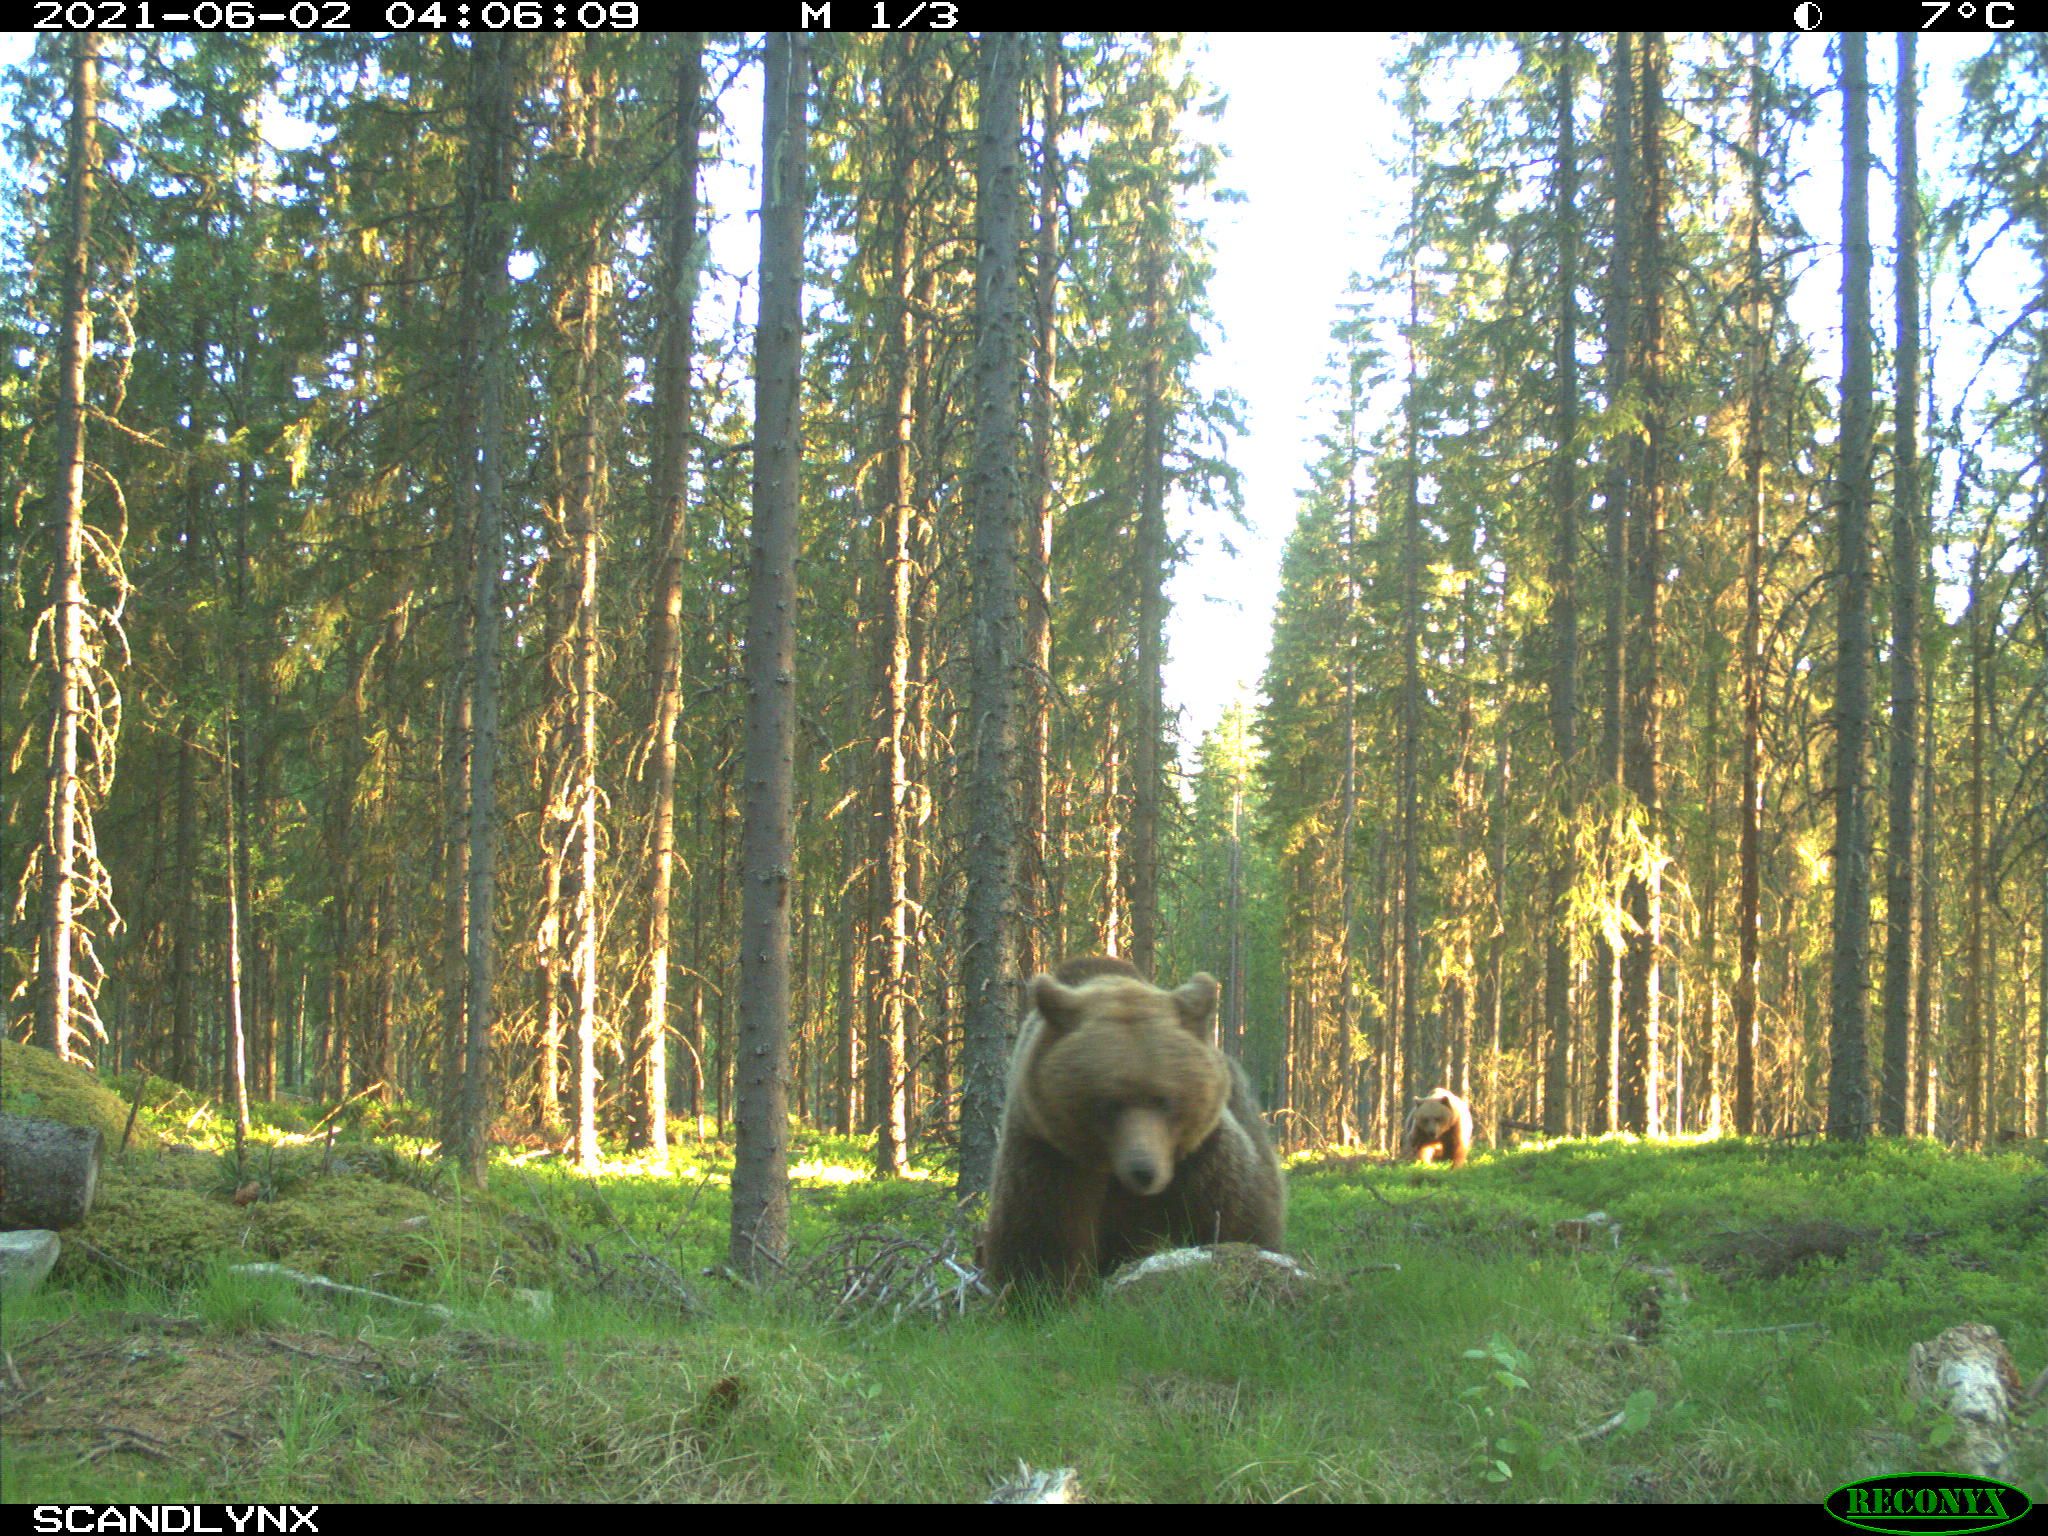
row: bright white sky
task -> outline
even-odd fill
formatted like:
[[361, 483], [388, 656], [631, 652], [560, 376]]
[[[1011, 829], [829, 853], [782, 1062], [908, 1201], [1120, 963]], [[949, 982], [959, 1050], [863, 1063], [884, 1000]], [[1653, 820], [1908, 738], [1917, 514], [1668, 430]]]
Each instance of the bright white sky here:
[[[1353, 271], [1372, 271], [1388, 252], [1406, 190], [1379, 160], [1397, 153], [1406, 136], [1383, 94], [1397, 40], [1387, 34], [1197, 34], [1192, 51], [1197, 70], [1230, 100], [1219, 125], [1191, 119], [1189, 130], [1215, 138], [1228, 152], [1220, 181], [1246, 199], [1207, 210], [1208, 233], [1217, 253], [1210, 300], [1222, 334], [1200, 377], [1205, 388], [1233, 388], [1245, 401], [1247, 430], [1230, 452], [1242, 475], [1249, 529], [1189, 525], [1183, 508], [1175, 527], [1189, 533], [1189, 558], [1172, 583], [1167, 686], [1169, 706], [1179, 708], [1187, 753], [1235, 697], [1254, 700], [1268, 645], [1280, 558], [1318, 434], [1330, 414], [1318, 384], [1330, 351], [1329, 334]], [[1818, 365], [1830, 375], [1839, 364], [1839, 98], [1830, 94], [1793, 158], [1807, 169], [1794, 201], [1818, 248], [1801, 284], [1794, 310], [1815, 336]], [[711, 306], [729, 306], [737, 291], [731, 276], [752, 270], [756, 239], [753, 167], [760, 149], [757, 71], [748, 70], [725, 103], [733, 160], [713, 173], [706, 200], [720, 213], [712, 250], [728, 277], [703, 295]], [[1922, 171], [1941, 196], [1958, 106], [1955, 65], [1982, 45], [1973, 37], [1922, 36]], [[1878, 169], [1870, 186], [1879, 283], [1873, 305], [1881, 338], [1890, 330], [1890, 85], [1895, 69], [1893, 35], [1872, 34], [1869, 71], [1878, 89], [1871, 122]], [[1963, 374], [1966, 341], [1942, 320], [1956, 304], [1952, 285], [1934, 284], [1934, 367], [1948, 379]], [[1811, 82], [1828, 78], [1827, 38], [1796, 39], [1794, 69]], [[27, 56], [30, 34], [0, 34], [0, 67]], [[2000, 282], [1994, 267], [1982, 285], [1994, 299], [2027, 279], [2016, 271]], [[1474, 90], [1498, 79], [1498, 65], [1472, 70]], [[1448, 70], [1434, 90], [1454, 91], [1459, 77]]]

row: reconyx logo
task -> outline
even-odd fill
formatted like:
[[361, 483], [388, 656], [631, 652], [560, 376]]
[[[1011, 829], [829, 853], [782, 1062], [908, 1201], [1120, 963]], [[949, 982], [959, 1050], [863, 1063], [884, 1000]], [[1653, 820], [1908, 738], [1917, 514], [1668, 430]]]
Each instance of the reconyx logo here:
[[2024, 1492], [2001, 1482], [1959, 1474], [1912, 1474], [1868, 1478], [1837, 1488], [1825, 1501], [1826, 1510], [1843, 1523], [1868, 1531], [1887, 1533], [1941, 1533], [1946, 1536], [1993, 1530], [2021, 1519], [2032, 1506]]

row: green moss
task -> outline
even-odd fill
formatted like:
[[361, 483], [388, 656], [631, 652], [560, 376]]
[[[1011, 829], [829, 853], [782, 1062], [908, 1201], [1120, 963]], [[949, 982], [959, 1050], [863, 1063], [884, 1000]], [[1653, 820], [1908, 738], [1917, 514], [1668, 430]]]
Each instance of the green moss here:
[[245, 1207], [251, 1252], [333, 1279], [385, 1289], [414, 1291], [435, 1288], [440, 1278], [440, 1255], [432, 1227], [437, 1204], [419, 1191], [358, 1174], [306, 1180], [281, 1199]]
[[196, 1192], [136, 1176], [115, 1164], [103, 1176], [93, 1210], [86, 1223], [73, 1234], [66, 1234], [57, 1273], [60, 1278], [95, 1273], [107, 1279], [149, 1278], [166, 1284], [183, 1284], [197, 1277], [215, 1257], [234, 1248], [240, 1230], [236, 1208]]
[[47, 1118], [67, 1124], [100, 1128], [109, 1156], [120, 1144], [129, 1109], [86, 1067], [60, 1062], [54, 1054], [41, 1048], [0, 1038], [0, 1111]]

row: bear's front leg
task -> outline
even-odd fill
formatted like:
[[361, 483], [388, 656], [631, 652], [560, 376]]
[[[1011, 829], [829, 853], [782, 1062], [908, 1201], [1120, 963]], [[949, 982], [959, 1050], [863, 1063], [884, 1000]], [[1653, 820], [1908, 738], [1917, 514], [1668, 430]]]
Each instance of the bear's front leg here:
[[1098, 1223], [1107, 1181], [1106, 1173], [1090, 1173], [1035, 1137], [1019, 1135], [1004, 1139], [994, 1174], [985, 1244], [985, 1279], [992, 1288], [1041, 1285], [1068, 1291], [1092, 1276], [1096, 1268]]
[[1243, 1242], [1270, 1249], [1279, 1248], [1284, 1227], [1284, 1190], [1276, 1163], [1232, 1116], [1226, 1115], [1213, 1135], [1177, 1167], [1174, 1183], [1164, 1195], [1173, 1242], [1203, 1246], [1221, 1242]]

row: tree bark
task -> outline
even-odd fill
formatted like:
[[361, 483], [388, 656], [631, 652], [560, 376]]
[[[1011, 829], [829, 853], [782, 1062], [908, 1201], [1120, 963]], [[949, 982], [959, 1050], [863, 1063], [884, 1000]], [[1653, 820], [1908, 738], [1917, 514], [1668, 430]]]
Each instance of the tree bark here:
[[1762, 34], [1751, 34], [1746, 159], [1749, 171], [1746, 300], [1748, 323], [1746, 405], [1743, 440], [1746, 518], [1744, 545], [1745, 612], [1741, 646], [1742, 729], [1739, 849], [1738, 972], [1734, 995], [1736, 1130], [1743, 1135], [1756, 1134], [1758, 1015], [1760, 964], [1761, 712], [1762, 691], [1761, 612], [1763, 425], [1769, 336], [1763, 291], [1762, 231], [1765, 211], [1762, 136], [1764, 76]]
[[1400, 999], [1400, 1051], [1403, 1070], [1403, 1103], [1421, 1094], [1424, 1062], [1420, 1039], [1419, 980], [1421, 973], [1421, 923], [1419, 909], [1421, 816], [1419, 767], [1422, 694], [1420, 676], [1422, 535], [1420, 513], [1420, 446], [1415, 395], [1418, 385], [1414, 332], [1419, 322], [1419, 279], [1411, 255], [1407, 349], [1407, 387], [1405, 405], [1405, 490], [1401, 562], [1403, 675], [1400, 712], [1398, 775], [1398, 811], [1401, 827], [1401, 874], [1400, 949], [1402, 957]]
[[[1634, 311], [1635, 375], [1642, 393], [1643, 428], [1629, 509], [1632, 524], [1627, 553], [1629, 607], [1623, 723], [1623, 776], [1632, 810], [1640, 819], [1640, 847], [1661, 852], [1664, 832], [1659, 780], [1661, 748], [1660, 668], [1666, 413], [1663, 347], [1663, 236], [1665, 168], [1662, 138], [1665, 44], [1661, 33], [1647, 33], [1640, 39], [1640, 153], [1638, 160], [1641, 226], [1635, 245]], [[1654, 852], [1647, 860], [1633, 858], [1622, 899], [1630, 921], [1622, 959], [1621, 1033], [1624, 1057], [1621, 1091], [1624, 1122], [1630, 1130], [1653, 1137], [1663, 1135], [1660, 954], [1662, 920], [1661, 871]]]
[[913, 463], [917, 265], [912, 184], [917, 162], [920, 62], [917, 39], [908, 33], [887, 44], [888, 70], [883, 82], [889, 126], [891, 178], [881, 221], [889, 236], [890, 323], [882, 350], [882, 370], [887, 382], [888, 437], [882, 455], [881, 564], [882, 622], [877, 631], [882, 689], [883, 726], [878, 759], [874, 862], [880, 926], [879, 963], [870, 983], [877, 989], [878, 1012], [873, 1067], [877, 1079], [876, 1168], [885, 1177], [908, 1172], [907, 1031], [910, 908], [907, 884], [909, 689], [912, 611]]
[[793, 860], [796, 579], [802, 433], [800, 406], [809, 38], [801, 33], [770, 33], [766, 46], [760, 316], [757, 330], [755, 464], [744, 675], [748, 701], [746, 729], [736, 1145], [732, 1193], [731, 1262], [740, 1273], [757, 1280], [782, 1259], [787, 1240], [787, 1057], [790, 931], [788, 902]]
[[[1617, 32], [1611, 69], [1610, 160], [1613, 185], [1613, 241], [1605, 316], [1609, 402], [1627, 392], [1634, 355], [1635, 305], [1634, 244], [1639, 222], [1634, 115], [1634, 38]], [[1619, 794], [1624, 781], [1624, 691], [1629, 559], [1630, 439], [1619, 434], [1610, 439], [1605, 482], [1605, 576], [1606, 624], [1604, 640], [1603, 728], [1596, 784], [1608, 793], [1614, 830], [1618, 832]], [[1597, 940], [1594, 967], [1596, 979], [1595, 1099], [1592, 1129], [1597, 1133], [1618, 1129], [1622, 1123], [1621, 952], [1604, 934]]]
[[1829, 1138], [1861, 1140], [1869, 1131], [1866, 1033], [1870, 866], [1869, 823], [1864, 768], [1868, 727], [1870, 555], [1868, 536], [1871, 448], [1871, 378], [1868, 93], [1865, 34], [1850, 32], [1843, 35], [1844, 146], [1843, 237], [1845, 250], [1843, 388], [1838, 561], [1841, 585], [1837, 638], [1833, 965], [1830, 995]]
[[[1557, 144], [1551, 213], [1559, 229], [1558, 313], [1555, 340], [1554, 454], [1551, 469], [1551, 496], [1556, 522], [1551, 568], [1553, 646], [1549, 706], [1560, 809], [1574, 802], [1570, 787], [1576, 777], [1579, 651], [1577, 589], [1579, 522], [1577, 459], [1578, 413], [1577, 345], [1578, 223], [1578, 168], [1575, 120], [1574, 33], [1557, 37], [1555, 105]], [[1569, 824], [1561, 830], [1549, 867], [1549, 913], [1544, 950], [1544, 1009], [1549, 1063], [1544, 1077], [1542, 1121], [1546, 1135], [1564, 1135], [1569, 1129], [1573, 1036], [1570, 1003], [1571, 958], [1563, 911], [1576, 873]]]
[[478, 403], [474, 444], [464, 448], [461, 491], [476, 508], [471, 600], [474, 710], [466, 824], [466, 982], [464, 988], [464, 1069], [457, 1157], [466, 1179], [478, 1189], [484, 1184], [490, 1132], [490, 1034], [493, 1018], [495, 868], [495, 777], [499, 707], [500, 578], [504, 563], [504, 376], [509, 348], [504, 299], [510, 245], [516, 42], [499, 33], [476, 42], [472, 139], [478, 182], [475, 228]]
[[1024, 320], [1020, 280], [1022, 246], [1021, 83], [1025, 39], [1017, 34], [984, 33], [978, 48], [981, 96], [977, 160], [976, 425], [972, 471], [973, 538], [970, 647], [972, 736], [966, 901], [962, 971], [965, 1012], [959, 1187], [962, 1193], [986, 1191], [994, 1162], [1001, 1104], [1005, 1031], [1015, 1011], [1018, 813], [1015, 795], [1019, 685], [1017, 548], [1022, 496], [1017, 450], [1018, 408], [1024, 385]]
[[676, 37], [675, 168], [668, 186], [662, 233], [663, 265], [654, 384], [657, 446], [653, 467], [656, 579], [650, 599], [648, 665], [654, 700], [654, 720], [645, 977], [635, 1054], [632, 1142], [665, 1168], [668, 1160], [667, 1027], [670, 985], [670, 936], [675, 858], [676, 735], [681, 703], [680, 640], [683, 554], [692, 427], [692, 368], [697, 247], [699, 136], [702, 114], [704, 33]]
[[[1132, 812], [1130, 841], [1131, 889], [1131, 960], [1142, 976], [1154, 976], [1159, 936], [1159, 820], [1164, 787], [1164, 722], [1165, 580], [1170, 553], [1165, 516], [1169, 365], [1165, 355], [1169, 221], [1147, 218], [1143, 252], [1138, 257], [1144, 285], [1144, 369], [1141, 390], [1139, 514], [1136, 543], [1139, 574], [1137, 652], [1138, 707], [1131, 750]], [[1153, 106], [1150, 165], [1155, 176], [1164, 176], [1169, 150], [1170, 113], [1164, 103]], [[1152, 196], [1171, 199], [1170, 183], [1155, 186]]]
[[1897, 40], [1895, 218], [1898, 246], [1895, 313], [1896, 369], [1893, 502], [1890, 523], [1892, 554], [1891, 612], [1892, 628], [1886, 893], [1886, 947], [1882, 1005], [1884, 1022], [1879, 1128], [1887, 1135], [1903, 1135], [1907, 1127], [1914, 955], [1915, 861], [1920, 642], [1919, 470], [1916, 438], [1919, 352], [1919, 296], [1916, 36], [1907, 30]]
[[105, 1138], [97, 1127], [68, 1125], [45, 1118], [0, 1112], [0, 1231], [75, 1227], [85, 1219], [93, 1203]]
[[1031, 480], [1034, 507], [1027, 552], [1026, 637], [1029, 715], [1027, 760], [1022, 781], [1024, 844], [1020, 973], [1028, 978], [1052, 964], [1047, 806], [1052, 690], [1052, 633], [1053, 439], [1061, 251], [1059, 224], [1064, 175], [1059, 145], [1062, 122], [1065, 53], [1061, 33], [1048, 33], [1039, 40], [1044, 52], [1034, 296], [1036, 306], [1032, 379]]
[[73, 41], [71, 107], [65, 174], [67, 216], [59, 363], [59, 494], [54, 498], [53, 563], [49, 592], [53, 678], [46, 799], [47, 829], [43, 851], [41, 928], [35, 1041], [64, 1060], [70, 1060], [78, 982], [74, 965], [75, 879], [79, 854], [79, 737], [86, 668], [83, 577], [83, 521], [86, 450], [86, 370], [91, 348], [89, 281], [91, 222], [90, 182], [94, 171], [101, 40], [96, 32], [82, 32]]

